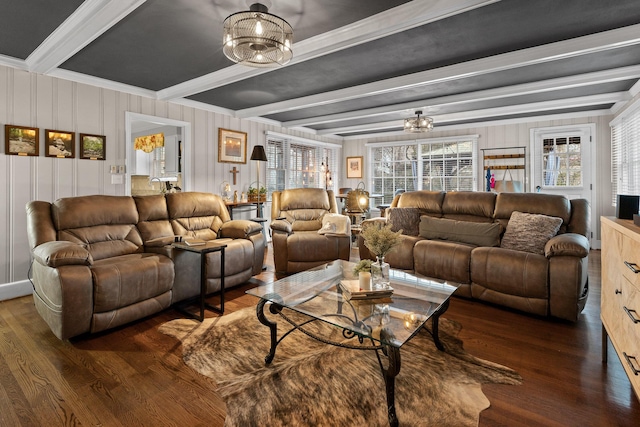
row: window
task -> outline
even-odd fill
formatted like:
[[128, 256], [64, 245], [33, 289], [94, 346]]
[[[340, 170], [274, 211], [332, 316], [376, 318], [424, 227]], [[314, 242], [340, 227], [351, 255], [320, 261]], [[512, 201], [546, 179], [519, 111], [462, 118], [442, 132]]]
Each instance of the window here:
[[383, 195], [383, 203], [391, 203], [397, 190], [413, 191], [418, 190], [453, 191], [472, 191], [476, 189], [476, 183], [475, 178], [477, 135], [463, 137], [441, 138], [392, 144], [371, 144], [370, 148], [372, 193]]
[[[338, 145], [329, 144], [268, 132], [266, 149], [267, 155], [267, 191], [269, 199], [273, 192], [293, 188], [326, 188], [335, 190], [333, 176], [338, 176], [339, 168], [337, 163], [338, 151]], [[327, 164], [330, 172], [327, 175]]]
[[612, 202], [615, 207], [618, 194], [640, 194], [640, 102], [636, 102], [634, 105], [611, 122], [611, 155], [612, 187]]
[[564, 136], [553, 138], [544, 138], [542, 142], [542, 163], [543, 187], [556, 187], [560, 186], [579, 187], [583, 186], [582, 167], [581, 136]]

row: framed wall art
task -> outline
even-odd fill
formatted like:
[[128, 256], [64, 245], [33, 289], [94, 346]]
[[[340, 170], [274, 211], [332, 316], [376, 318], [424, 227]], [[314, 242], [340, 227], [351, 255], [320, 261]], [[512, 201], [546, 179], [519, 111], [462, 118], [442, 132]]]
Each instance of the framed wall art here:
[[5, 154], [9, 155], [32, 156], [39, 156], [39, 129], [35, 128], [13, 125], [5, 125]]
[[45, 132], [45, 154], [47, 157], [66, 158], [75, 158], [75, 133], [71, 132], [46, 129]]
[[219, 128], [218, 143], [218, 162], [229, 163], [239, 163], [246, 164], [247, 160], [247, 133], [243, 132]]
[[106, 138], [104, 135], [98, 135], [86, 134], [80, 133], [80, 159], [101, 160], [105, 160], [106, 158], [105, 152]]
[[346, 157], [346, 164], [347, 178], [363, 178], [363, 156], [358, 156], [354, 157]]

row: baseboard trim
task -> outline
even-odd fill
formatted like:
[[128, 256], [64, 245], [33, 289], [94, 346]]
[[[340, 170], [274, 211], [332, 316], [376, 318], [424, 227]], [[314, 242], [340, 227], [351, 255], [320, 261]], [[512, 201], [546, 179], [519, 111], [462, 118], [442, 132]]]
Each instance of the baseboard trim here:
[[32, 288], [31, 284], [29, 280], [23, 280], [23, 281], [1, 284], [0, 285], [0, 301], [2, 301], [24, 296], [32, 294]]

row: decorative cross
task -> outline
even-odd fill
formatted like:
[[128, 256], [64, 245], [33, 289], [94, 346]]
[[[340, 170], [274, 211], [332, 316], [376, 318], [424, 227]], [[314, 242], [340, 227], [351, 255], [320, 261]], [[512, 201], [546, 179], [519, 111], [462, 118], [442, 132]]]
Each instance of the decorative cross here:
[[234, 166], [232, 170], [228, 171], [233, 174], [233, 185], [236, 185], [236, 176], [240, 171]]

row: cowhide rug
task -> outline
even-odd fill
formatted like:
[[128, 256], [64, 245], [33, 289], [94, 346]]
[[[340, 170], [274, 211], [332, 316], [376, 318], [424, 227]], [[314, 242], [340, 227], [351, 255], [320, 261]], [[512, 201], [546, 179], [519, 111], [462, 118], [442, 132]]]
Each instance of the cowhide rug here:
[[[215, 380], [219, 386], [218, 390], [226, 403], [225, 427], [272, 426], [388, 426], [384, 381], [374, 352], [341, 348], [318, 342], [297, 331], [286, 337], [278, 346], [272, 365], [265, 366], [264, 358], [269, 348], [269, 329], [258, 322], [254, 309], [244, 309], [231, 314], [197, 323], [187, 319], [171, 320], [160, 327], [160, 331], [182, 341], [184, 362], [198, 372]], [[480, 389], [482, 383], [520, 384], [522, 380], [517, 373], [503, 366], [474, 357], [464, 351], [461, 340], [456, 337], [461, 328], [457, 323], [440, 318], [440, 336], [446, 352], [437, 351], [429, 333], [424, 330], [401, 348], [401, 370], [396, 379], [396, 410], [401, 426], [478, 426], [480, 412], [491, 405]], [[338, 340], [342, 335], [338, 329], [320, 322], [314, 322], [315, 331]], [[279, 318], [278, 337], [288, 324]]]

